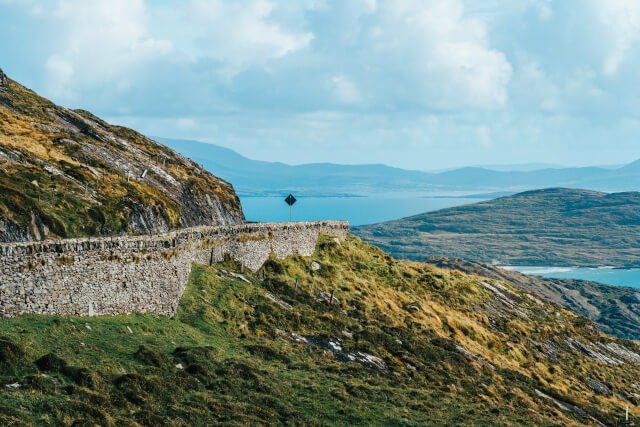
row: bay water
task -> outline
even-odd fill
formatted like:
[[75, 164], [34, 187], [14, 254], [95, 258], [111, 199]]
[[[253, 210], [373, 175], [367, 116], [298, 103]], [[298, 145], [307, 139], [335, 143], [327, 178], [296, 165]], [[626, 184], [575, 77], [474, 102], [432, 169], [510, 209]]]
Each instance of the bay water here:
[[[297, 201], [292, 208], [292, 221], [343, 220], [348, 220], [351, 226], [362, 225], [388, 221], [435, 210], [477, 202], [488, 198], [478, 198], [435, 196], [431, 196], [419, 193], [404, 193], [346, 197], [307, 197], [297, 196]], [[280, 222], [289, 221], [289, 206], [283, 201], [286, 195], [281, 197], [265, 196], [240, 196], [241, 201], [245, 215], [248, 221], [270, 222]]]
[[536, 275], [551, 278], [562, 278], [586, 280], [614, 285], [632, 287], [640, 289], [640, 268], [618, 268], [606, 267], [591, 268], [585, 267], [523, 266], [502, 266], [501, 268], [518, 271], [518, 272], [529, 275]]

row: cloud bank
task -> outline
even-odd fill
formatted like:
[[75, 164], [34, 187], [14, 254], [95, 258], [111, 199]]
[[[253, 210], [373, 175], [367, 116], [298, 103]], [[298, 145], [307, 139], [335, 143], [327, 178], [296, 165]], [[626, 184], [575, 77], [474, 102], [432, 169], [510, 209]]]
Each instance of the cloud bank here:
[[[250, 157], [299, 163], [311, 161], [380, 162], [420, 169], [439, 168], [466, 164], [539, 161], [582, 164], [640, 157], [633, 139], [640, 125], [636, 118], [640, 88], [634, 76], [640, 38], [640, 5], [634, 0], [591, 0], [577, 4], [550, 0], [472, 2], [461, 0], [312, 0], [304, 2], [289, 0], [164, 0], [160, 1], [138, 0], [0, 0], [1, 67], [10, 75], [61, 104], [89, 109], [118, 123], [137, 127], [148, 134], [204, 140], [231, 147]], [[604, 145], [615, 148], [602, 155]]]

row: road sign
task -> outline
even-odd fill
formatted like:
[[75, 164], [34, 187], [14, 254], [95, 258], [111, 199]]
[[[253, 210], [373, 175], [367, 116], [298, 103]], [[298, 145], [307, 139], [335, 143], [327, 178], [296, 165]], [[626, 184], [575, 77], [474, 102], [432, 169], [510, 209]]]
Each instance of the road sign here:
[[289, 205], [290, 209], [290, 223], [292, 220], [292, 215], [291, 208], [293, 204], [297, 201], [295, 197], [291, 194], [290, 194], [285, 198], [285, 202]]

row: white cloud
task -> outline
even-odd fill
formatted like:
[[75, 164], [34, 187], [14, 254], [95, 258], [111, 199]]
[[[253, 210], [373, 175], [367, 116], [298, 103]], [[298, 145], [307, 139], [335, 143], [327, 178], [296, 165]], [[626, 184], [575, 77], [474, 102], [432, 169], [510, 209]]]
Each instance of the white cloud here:
[[307, 31], [287, 31], [273, 15], [276, 4], [266, 0], [252, 0], [245, 2], [230, 2], [222, 0], [190, 0], [186, 3], [159, 8], [144, 0], [58, 0], [54, 2], [29, 0], [19, 5], [27, 10], [39, 9], [55, 26], [53, 47], [45, 59], [47, 92], [61, 101], [72, 99], [85, 89], [104, 88], [107, 84], [119, 91], [125, 91], [134, 86], [137, 79], [144, 79], [149, 66], [155, 61], [194, 62], [204, 59], [215, 61], [224, 76], [230, 77], [250, 67], [263, 65], [270, 60], [280, 58], [308, 46], [314, 35]]
[[491, 136], [490, 129], [486, 125], [482, 125], [477, 128], [475, 132], [476, 136], [476, 140], [479, 145], [484, 148], [491, 148], [494, 144], [493, 140]]
[[56, 95], [71, 98], [77, 90], [86, 85], [103, 85], [107, 82], [113, 83], [116, 88], [126, 89], [131, 86], [128, 80], [137, 67], [160, 56], [170, 53], [173, 47], [171, 41], [155, 39], [148, 33], [148, 12], [143, 0], [97, 0], [89, 2], [82, 0], [59, 0], [55, 6], [48, 11], [54, 18], [59, 29], [58, 35], [60, 39], [46, 61], [45, 65], [48, 72], [47, 79], [50, 91]]
[[182, 130], [184, 130], [191, 129], [195, 127], [197, 123], [195, 119], [194, 118], [184, 117], [185, 118], [180, 118], [176, 120], [176, 127]]
[[71, 88], [73, 79], [74, 70], [72, 65], [64, 59], [59, 57], [56, 55], [51, 55], [46, 61], [45, 66], [50, 84], [50, 90], [53, 96], [64, 98], [72, 97], [73, 93]]
[[360, 97], [356, 84], [345, 76], [340, 75], [338, 76], [334, 76], [329, 80], [328, 85], [334, 96], [338, 101], [344, 104], [354, 104], [360, 102]]
[[244, 2], [230, 2], [222, 0], [189, 0], [188, 15], [191, 25], [196, 25], [195, 36], [204, 56], [212, 58], [225, 64], [225, 68], [232, 74], [255, 65], [261, 65], [269, 60], [279, 58], [308, 46], [315, 36], [309, 31], [288, 31], [273, 15], [276, 4], [267, 0], [252, 0]]
[[530, 3], [538, 12], [540, 19], [544, 21], [548, 19], [552, 16], [553, 12], [551, 5], [552, 0], [529, 0]]
[[503, 53], [491, 47], [488, 39], [486, 24], [478, 18], [466, 16], [463, 3], [459, 0], [398, 0], [378, 6], [379, 21], [376, 40], [379, 66], [395, 68], [396, 74], [410, 74], [410, 81], [424, 98], [424, 103], [439, 108], [450, 109], [464, 107], [490, 109], [505, 107], [508, 97], [507, 88], [512, 72], [512, 67]]
[[595, 11], [596, 15], [600, 20], [605, 38], [608, 43], [608, 50], [605, 56], [603, 66], [603, 70], [606, 75], [613, 75], [617, 73], [620, 66], [626, 60], [629, 53], [633, 46], [640, 41], [640, 3], [636, 0], [594, 0]]
[[[462, 0], [412, 0], [340, 2], [317, 1], [305, 3], [265, 0], [230, 1], [222, 0], [190, 0], [158, 6], [144, 0], [58, 0], [54, 2], [28, 0], [29, 7], [37, 6], [44, 9], [43, 16], [53, 24], [51, 48], [42, 61], [46, 67], [48, 93], [63, 103], [80, 94], [111, 87], [114, 92], [125, 92], [157, 77], [150, 67], [169, 65], [184, 73], [185, 85], [206, 85], [212, 97], [231, 92], [219, 89], [233, 84], [233, 78], [248, 70], [263, 72], [274, 80], [264, 79], [282, 88], [263, 88], [264, 92], [286, 93], [292, 76], [299, 85], [299, 90], [291, 94], [320, 109], [365, 104], [373, 108], [403, 108], [407, 105], [439, 110], [472, 109], [499, 109], [506, 106], [512, 67], [504, 54], [491, 46], [486, 22], [467, 14]], [[318, 92], [324, 83], [328, 96]], [[220, 97], [215, 102], [231, 104]]]
[[550, 112], [558, 112], [562, 107], [562, 91], [554, 81], [547, 75], [538, 61], [530, 57], [520, 55], [516, 68], [511, 90], [513, 103], [523, 110], [531, 112], [541, 111]]

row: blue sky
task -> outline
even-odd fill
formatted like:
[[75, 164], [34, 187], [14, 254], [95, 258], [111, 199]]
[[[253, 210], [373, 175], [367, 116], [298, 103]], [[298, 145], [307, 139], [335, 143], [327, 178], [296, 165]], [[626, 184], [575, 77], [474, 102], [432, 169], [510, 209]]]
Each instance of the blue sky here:
[[148, 135], [195, 139], [230, 147], [251, 158], [298, 163], [324, 161], [343, 163], [383, 163], [412, 169], [439, 169], [466, 165], [539, 162], [570, 165], [619, 164], [640, 158], [640, 51], [640, 2], [633, 0], [346, 0], [236, 1], [214, 0], [0, 0], [0, 66], [8, 75], [62, 105], [86, 109], [115, 123], [130, 126]]

